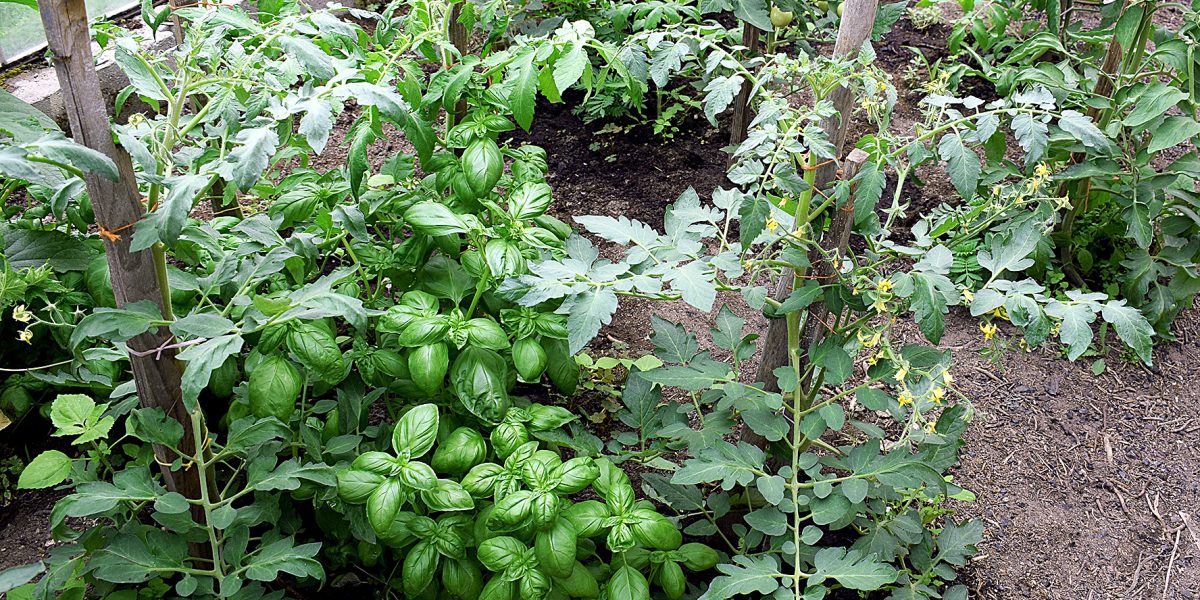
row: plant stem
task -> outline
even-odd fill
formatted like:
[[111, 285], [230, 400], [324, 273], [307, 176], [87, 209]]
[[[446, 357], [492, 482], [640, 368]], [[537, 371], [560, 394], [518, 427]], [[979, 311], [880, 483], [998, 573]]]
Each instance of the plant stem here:
[[467, 319], [471, 319], [486, 288], [486, 279], [481, 278], [476, 287], [476, 291], [465, 317]]
[[171, 300], [171, 294], [166, 266], [166, 261], [164, 245], [160, 242], [154, 244], [151, 249], [151, 254], [153, 261], [157, 281], [161, 296], [163, 319], [171, 323], [175, 319]]
[[192, 468], [197, 468], [200, 481], [201, 505], [203, 510], [205, 521], [204, 525], [207, 531], [212, 553], [213, 567], [218, 581], [224, 577], [222, 560], [220, 554], [220, 545], [216, 535], [216, 531], [212, 524], [211, 510], [219, 503], [215, 504], [209, 493], [208, 470], [212, 464], [204, 460], [205, 436], [200, 409], [198, 407], [190, 413], [194, 439], [196, 446], [196, 454], [192, 457], [193, 463]]

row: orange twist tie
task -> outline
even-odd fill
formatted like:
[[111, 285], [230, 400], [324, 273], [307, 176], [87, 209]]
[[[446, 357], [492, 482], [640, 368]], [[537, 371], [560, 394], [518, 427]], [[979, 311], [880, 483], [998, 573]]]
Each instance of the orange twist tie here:
[[122, 239], [118, 232], [128, 229], [134, 226], [137, 222], [133, 222], [112, 230], [110, 230], [101, 225], [97, 224], [99, 236], [111, 242], [116, 242]]
[[806, 165], [801, 165], [801, 170], [805, 171], [809, 171], [816, 170], [824, 166], [835, 162], [835, 159], [830, 159], [823, 162], [812, 166]]

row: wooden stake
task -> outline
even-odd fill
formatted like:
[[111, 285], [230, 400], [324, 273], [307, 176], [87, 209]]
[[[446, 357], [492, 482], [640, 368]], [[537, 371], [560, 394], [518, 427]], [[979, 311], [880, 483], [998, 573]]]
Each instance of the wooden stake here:
[[[742, 83], [739, 93], [735, 99], [730, 128], [730, 145], [736, 146], [742, 143], [747, 137], [748, 127], [751, 120], [751, 114], [749, 103], [752, 86], [751, 81], [747, 80]], [[759, 29], [747, 22], [743, 22], [742, 45], [746, 47], [746, 56], [753, 56], [758, 45]]]
[[[829, 227], [823, 235], [819, 244], [820, 250], [814, 249], [809, 252], [809, 260], [813, 267], [812, 276], [819, 282], [833, 281], [837, 276], [841, 259], [846, 253], [855, 218], [855, 195], [852, 191], [844, 206], [835, 209]], [[801, 348], [805, 350], [821, 340], [825, 334], [829, 308], [823, 300], [816, 300], [808, 309], [807, 326], [802, 335]], [[865, 151], [855, 148], [843, 162], [841, 179], [849, 181], [853, 179], [869, 159], [869, 155]], [[800, 372], [806, 371], [803, 365]], [[802, 357], [807, 361], [807, 354]]]
[[[457, 1], [451, 9], [447, 34], [450, 42], [460, 52], [460, 57], [467, 55], [470, 37], [470, 33], [463, 24], [459, 22], [463, 3]], [[466, 98], [460, 98], [455, 105], [452, 124], [461, 123], [466, 116], [468, 107]]]
[[[811, 276], [819, 282], [832, 281], [836, 276], [841, 259], [846, 253], [854, 223], [855, 207], [855, 196], [853, 189], [844, 206], [835, 208], [829, 228], [824, 232], [818, 245], [820, 249], [812, 249], [807, 257], [813, 266]], [[782, 318], [771, 320], [756, 381], [762, 382], [764, 368], [770, 360], [775, 363], [771, 370], [786, 364], [788, 359], [786, 321]], [[822, 298], [808, 306], [800, 341], [800, 347], [803, 352], [822, 339], [828, 326], [829, 308]], [[841, 179], [852, 180], [870, 158], [865, 151], [856, 148], [843, 160]], [[767, 440], [745, 427], [742, 433], [742, 440], [757, 446], [765, 447]], [[768, 391], [779, 392], [778, 380], [771, 371], [769, 387], [763, 386]], [[778, 284], [790, 293], [792, 276], [789, 272]], [[808, 354], [801, 354], [800, 373], [807, 370]], [[778, 336], [782, 335], [778, 342], [771, 342], [772, 335]], [[806, 389], [803, 382], [796, 390]]]
[[[848, 58], [854, 55], [871, 34], [879, 0], [846, 0], [844, 14], [833, 53], [835, 57]], [[773, 370], [788, 363], [787, 348], [787, 327], [784, 318], [770, 320], [767, 334], [764, 343], [762, 359], [755, 376], [755, 381], [762, 383], [766, 391], [776, 392], [780, 389]], [[829, 96], [838, 113], [822, 121], [822, 127], [833, 146], [836, 154], [840, 155], [848, 133], [850, 117], [853, 113], [853, 97], [849, 90], [840, 87]], [[814, 188], [823, 190], [836, 176], [838, 165], [832, 163], [816, 169]], [[781, 301], [791, 293], [793, 275], [787, 272], [776, 284], [772, 297]]]
[[[88, 21], [84, 0], [39, 0], [39, 7], [74, 140], [109, 157], [117, 165], [119, 180], [114, 182], [94, 174], [86, 175], [85, 180], [95, 213], [96, 223], [102, 231], [117, 232], [105, 237], [104, 244], [117, 307], [140, 301], [150, 301], [162, 311], [163, 296], [151, 251], [130, 252], [131, 228], [145, 213], [129, 154], [114, 145], [105, 101], [95, 72]], [[149, 352], [142, 357], [131, 353], [130, 359], [140, 403], [144, 407], [157, 407], [182, 425], [185, 433], [180, 448], [185, 463], [194, 455], [196, 446], [188, 413], [182, 402], [180, 368], [173, 349], [152, 352], [169, 344], [173, 337], [167, 328], [162, 328], [130, 339], [126, 347], [136, 352]], [[191, 499], [201, 498], [198, 470], [194, 468], [172, 471], [169, 465], [177, 458], [172, 450], [156, 445], [154, 449], [166, 487]], [[193, 506], [193, 517], [203, 524], [203, 510]]]

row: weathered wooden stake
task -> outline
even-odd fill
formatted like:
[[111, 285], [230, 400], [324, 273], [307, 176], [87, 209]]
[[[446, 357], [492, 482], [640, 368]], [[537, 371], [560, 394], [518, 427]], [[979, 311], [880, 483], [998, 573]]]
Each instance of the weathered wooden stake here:
[[[450, 16], [447, 34], [450, 42], [459, 52], [461, 57], [468, 53], [470, 37], [470, 33], [463, 24], [459, 22], [462, 8], [461, 2], [454, 5]], [[452, 124], [460, 124], [466, 116], [468, 107], [466, 98], [461, 98], [456, 102]]]
[[[104, 99], [95, 70], [85, 0], [39, 0], [39, 7], [74, 140], [109, 157], [117, 165], [119, 180], [114, 182], [94, 174], [85, 177], [88, 192], [92, 201], [97, 225], [109, 233], [104, 242], [116, 304], [121, 307], [133, 302], [150, 301], [162, 311], [163, 295], [151, 251], [130, 252], [132, 227], [145, 213], [129, 155], [114, 144]], [[142, 407], [159, 407], [171, 418], [181, 423], [185, 434], [179, 449], [188, 457], [195, 454], [195, 441], [191, 433], [190, 418], [182, 401], [180, 368], [173, 349], [154, 351], [171, 343], [172, 336], [168, 329], [160, 328], [127, 341], [138, 396]], [[186, 468], [174, 473], [169, 466], [176, 458], [173, 451], [161, 446], [154, 446], [166, 488], [192, 499], [201, 498], [198, 471], [194, 468]], [[203, 523], [203, 512], [194, 507], [193, 516]]]
[[[742, 143], [746, 138], [751, 117], [751, 111], [749, 105], [750, 96], [752, 89], [752, 83], [748, 79], [742, 83], [739, 93], [734, 102], [730, 128], [730, 145], [736, 146]], [[746, 21], [743, 25], [742, 40], [742, 46], [746, 47], [747, 56], [753, 56], [759, 39], [759, 29]]]
[[[809, 262], [813, 265], [812, 276], [816, 281], [822, 282], [834, 280], [838, 272], [838, 267], [847, 250], [855, 219], [855, 195], [852, 191], [844, 206], [835, 209], [829, 227], [823, 235], [819, 244], [820, 250], [814, 249], [809, 252]], [[829, 308], [823, 300], [818, 300], [809, 306], [805, 329], [801, 338], [801, 348], [806, 349], [821, 340], [828, 328], [827, 321], [829, 314]], [[853, 179], [869, 159], [869, 155], [863, 150], [854, 148], [842, 163], [841, 179], [848, 181]], [[801, 372], [806, 370], [806, 365], [802, 365]], [[806, 354], [801, 357], [806, 361]]]
[[[849, 57], [854, 55], [871, 34], [879, 0], [847, 0], [834, 49], [834, 57]], [[787, 329], [785, 318], [771, 319], [764, 342], [762, 358], [755, 376], [755, 381], [762, 383], [767, 391], [778, 392], [779, 386], [773, 370], [788, 363], [787, 346]], [[824, 120], [822, 127], [834, 147], [835, 153], [840, 155], [848, 132], [850, 118], [853, 113], [853, 98], [849, 90], [840, 87], [829, 96], [836, 110], [836, 114]], [[815, 189], [824, 189], [836, 176], [838, 165], [831, 163], [818, 168], [815, 173]], [[773, 295], [778, 300], [784, 300], [792, 291], [792, 275], [788, 272], [777, 283]]]

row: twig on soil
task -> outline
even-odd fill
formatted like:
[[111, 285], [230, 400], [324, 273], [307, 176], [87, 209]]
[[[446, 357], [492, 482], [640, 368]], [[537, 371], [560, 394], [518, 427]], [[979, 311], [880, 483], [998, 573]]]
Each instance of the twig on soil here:
[[1197, 551], [1200, 552], [1200, 535], [1190, 522], [1188, 514], [1181, 511], [1179, 514], [1189, 534], [1197, 548]]
[[1129, 512], [1124, 498], [1117, 486], [1112, 484], [1110, 480], [1110, 484], [1121, 505], [1123, 513], [1128, 516]]
[[1173, 549], [1167, 567], [1167, 571], [1162, 596], [1164, 600], [1168, 597], [1168, 593], [1171, 579], [1174, 560], [1177, 553], [1182, 531], [1182, 527], [1176, 531]]
[[997, 382], [1002, 381], [1000, 377], [989, 371], [978, 366], [974, 366], [974, 370]]
[[1164, 530], [1168, 529], [1167, 528], [1165, 521], [1158, 510], [1157, 506], [1160, 495], [1156, 493], [1154, 502], [1152, 503], [1147, 492], [1144, 497], [1151, 512], [1157, 519]]
[[1129, 590], [1124, 595], [1128, 598], [1138, 586], [1142, 569], [1144, 551], [1139, 551], [1139, 556], [1138, 560]]

